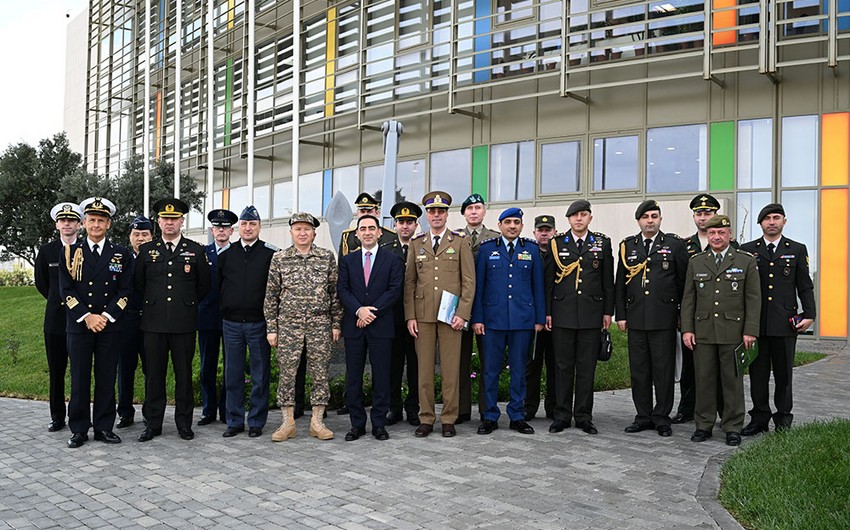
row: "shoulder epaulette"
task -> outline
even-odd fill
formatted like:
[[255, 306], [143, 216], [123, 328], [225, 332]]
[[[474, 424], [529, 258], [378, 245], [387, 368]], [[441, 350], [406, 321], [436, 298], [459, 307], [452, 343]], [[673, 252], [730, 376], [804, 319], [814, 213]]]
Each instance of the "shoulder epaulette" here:
[[736, 248], [732, 247], [733, 249], [734, 250], [739, 253], [744, 254], [750, 257], [754, 257], [754, 254], [740, 248], [741, 247]]
[[270, 243], [266, 242], [264, 244], [266, 248], [270, 249], [271, 250], [276, 251], [280, 250], [280, 248]]
[[394, 229], [386, 227], [381, 227], [384, 232], [387, 232], [392, 234], [396, 234], [396, 232]]
[[385, 243], [379, 245], [380, 247], [397, 246], [399, 242], [399, 240], [397, 239], [393, 239], [395, 240], [385, 242]]
[[346, 229], [341, 233], [346, 234], [356, 231], [355, 230], [357, 229], [353, 228], [348, 228], [350, 229]]
[[591, 232], [597, 237], [606, 239], [610, 239], [606, 234], [599, 232]]
[[488, 243], [496, 241], [500, 240], [499, 239], [499, 237], [493, 237], [491, 238], [485, 239], [480, 242], [479, 246]]
[[530, 243], [537, 244], [537, 242], [535, 239], [526, 237], [525, 236], [521, 236], [521, 239], [525, 241]]
[[664, 235], [675, 239], [682, 239], [681, 237], [674, 233], [665, 232]]
[[457, 230], [450, 230], [451, 233], [460, 237], [466, 237], [466, 236], [465, 232]]
[[423, 232], [419, 234], [418, 234], [411, 238], [411, 241], [424, 237], [426, 234], [427, 233]]
[[695, 258], [704, 254], [706, 252], [704, 251], [700, 252], [698, 252], [690, 255], [689, 260], [691, 260]]

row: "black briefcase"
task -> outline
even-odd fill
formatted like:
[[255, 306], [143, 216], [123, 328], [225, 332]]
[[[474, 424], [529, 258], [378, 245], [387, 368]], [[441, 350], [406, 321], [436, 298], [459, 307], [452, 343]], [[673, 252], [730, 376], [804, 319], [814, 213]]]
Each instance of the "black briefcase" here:
[[611, 337], [610, 332], [606, 329], [602, 329], [600, 348], [597, 359], [600, 361], [608, 361], [611, 357], [613, 350], [613, 346]]

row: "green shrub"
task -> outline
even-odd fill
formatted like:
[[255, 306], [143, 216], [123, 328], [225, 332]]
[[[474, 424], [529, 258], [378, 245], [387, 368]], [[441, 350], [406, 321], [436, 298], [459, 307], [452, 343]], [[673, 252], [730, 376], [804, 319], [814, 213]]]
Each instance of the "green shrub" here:
[[34, 285], [34, 281], [33, 270], [30, 268], [16, 265], [10, 270], [0, 270], [0, 287], [9, 287], [32, 286]]

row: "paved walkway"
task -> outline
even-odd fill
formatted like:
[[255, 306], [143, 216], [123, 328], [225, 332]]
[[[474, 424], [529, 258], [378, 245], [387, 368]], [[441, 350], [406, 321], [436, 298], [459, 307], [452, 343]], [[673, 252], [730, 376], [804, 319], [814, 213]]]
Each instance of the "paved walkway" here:
[[[622, 429], [632, 421], [633, 409], [629, 391], [596, 393], [595, 422], [601, 434], [591, 437], [574, 428], [554, 436], [547, 433], [549, 421], [537, 420], [531, 424], [539, 431], [530, 437], [508, 430], [504, 415], [500, 429], [489, 437], [475, 435], [476, 423], [460, 425], [454, 439], [415, 439], [408, 424], [390, 427], [391, 440], [380, 443], [369, 436], [346, 444], [347, 416], [329, 415], [328, 424], [338, 435], [332, 442], [321, 442], [307, 436], [307, 417], [298, 420], [298, 438], [275, 445], [269, 437], [279, 421], [275, 410], [264, 436], [253, 440], [244, 435], [224, 440], [222, 424], [195, 428], [196, 440], [188, 442], [178, 439], [169, 409], [164, 435], [144, 445], [136, 442], [141, 424], [119, 431], [125, 442], [112, 446], [92, 441], [76, 451], [64, 448], [69, 432], [47, 433], [47, 403], [0, 398], [0, 414], [5, 421], [0, 459], [0, 528], [110, 528], [114, 527], [183, 528], [197, 527], [290, 528], [466, 528], [477, 527], [550, 528], [718, 528], [718, 523], [698, 499], [698, 489], [708, 460], [729, 450], [720, 435], [701, 445], [689, 442], [692, 426], [675, 426], [672, 438], [662, 439], [652, 431], [627, 436]], [[845, 352], [795, 371], [796, 420], [845, 417], [850, 409], [850, 354]]]

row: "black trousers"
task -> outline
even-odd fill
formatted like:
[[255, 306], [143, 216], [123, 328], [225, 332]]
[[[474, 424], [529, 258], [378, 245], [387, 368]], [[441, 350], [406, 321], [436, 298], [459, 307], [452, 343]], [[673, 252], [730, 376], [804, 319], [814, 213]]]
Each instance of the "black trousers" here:
[[[593, 389], [597, 359], [601, 338], [601, 328], [581, 329], [571, 329], [554, 327], [552, 332], [554, 349], [556, 402], [555, 411], [555, 419], [569, 424], [574, 416], [576, 424], [586, 421], [592, 421]], [[573, 407], [573, 392], [575, 401]]]
[[365, 427], [366, 421], [363, 387], [363, 377], [367, 354], [370, 362], [372, 377], [372, 404], [370, 414], [370, 421], [373, 428], [385, 426], [390, 403], [390, 380], [392, 348], [392, 338], [370, 338], [364, 333], [360, 338], [346, 338], [346, 374], [349, 415], [352, 427]]
[[[71, 396], [68, 409], [69, 427], [72, 433], [86, 433], [93, 426], [95, 431], [112, 431], [116, 414], [115, 385], [118, 360], [118, 346], [120, 334], [114, 332], [102, 333], [67, 333], [67, 344], [70, 358], [71, 378]], [[94, 392], [93, 407], [91, 396], [92, 370], [94, 374]]]
[[64, 423], [66, 414], [65, 391], [65, 378], [69, 356], [66, 334], [45, 333], [44, 337], [49, 379], [49, 405], [51, 420]]
[[[410, 417], [418, 417], [419, 406], [418, 387], [418, 363], [414, 340], [407, 329], [405, 322], [396, 326], [392, 347], [390, 382], [391, 387], [390, 400], [390, 411], [400, 416], [403, 409]], [[402, 403], [402, 381], [406, 365], [407, 371], [408, 394], [406, 399]]]
[[304, 345], [296, 374], [295, 387], [295, 411], [303, 414], [306, 401], [306, 375], [307, 359], [306, 344]]
[[175, 381], [175, 422], [178, 428], [191, 428], [194, 403], [194, 396], [192, 376], [192, 364], [195, 347], [195, 332], [181, 333], [163, 333], [145, 332], [144, 339], [148, 368], [145, 385], [146, 393], [143, 414], [148, 421], [148, 428], [159, 431], [162, 427], [166, 403], [166, 377], [169, 353], [170, 351]]
[[[638, 330], [630, 328], [627, 335], [632, 395], [636, 411], [635, 422], [642, 424], [652, 423], [657, 426], [670, 424], [670, 414], [674, 401], [676, 334], [675, 328], [666, 330]], [[653, 407], [653, 390], [656, 404]]]
[[121, 331], [120, 344], [120, 354], [118, 368], [118, 398], [117, 413], [119, 417], [134, 417], [135, 409], [133, 405], [134, 396], [135, 377], [140, 358], [143, 374], [147, 374], [147, 365], [144, 350], [144, 334], [139, 330], [139, 326], [141, 317], [139, 313], [127, 310], [119, 323]]
[[[202, 409], [202, 415], [215, 419], [217, 414], [220, 419], [226, 420], [226, 387], [223, 382], [219, 389], [217, 381], [219, 358], [222, 346], [222, 330], [198, 330], [198, 349], [201, 358], [199, 380], [201, 387]], [[224, 355], [222, 357], [222, 365], [225, 365]], [[216, 399], [217, 393], [219, 397]]]
[[546, 393], [544, 401], [545, 414], [547, 418], [554, 418], [555, 398], [555, 370], [553, 340], [551, 331], [542, 330], [536, 333], [536, 343], [533, 351], [529, 348], [532, 353], [528, 358], [526, 370], [526, 388], [525, 409], [526, 415], [532, 416], [537, 413], [540, 403], [540, 388], [542, 369], [545, 362], [546, 370]]
[[[790, 427], [793, 420], [792, 379], [797, 336], [785, 337], [760, 336], [758, 340], [759, 354], [749, 367], [753, 407], [749, 412], [753, 422], [762, 426], [767, 426], [772, 416], [775, 426]], [[774, 376], [774, 403], [776, 411], [772, 415], [769, 400], [769, 383], [771, 368]]]
[[473, 350], [473, 336], [478, 346], [478, 355], [480, 367], [479, 373], [476, 376], [478, 387], [478, 400], [479, 414], [482, 415], [485, 409], [484, 400], [484, 368], [483, 345], [481, 336], [477, 336], [471, 329], [462, 332], [460, 356], [459, 381], [459, 396], [458, 415], [471, 415], [471, 391], [472, 387], [471, 370], [471, 362]]

